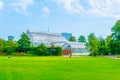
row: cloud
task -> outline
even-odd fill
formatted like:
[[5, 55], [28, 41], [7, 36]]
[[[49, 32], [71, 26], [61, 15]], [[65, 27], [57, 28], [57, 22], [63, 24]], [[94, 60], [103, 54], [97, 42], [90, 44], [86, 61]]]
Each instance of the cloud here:
[[56, 0], [57, 4], [58, 5], [62, 7], [71, 13], [79, 13], [83, 11], [84, 10], [82, 6], [79, 4], [79, 0]]
[[[86, 14], [91, 14], [99, 16], [110, 17], [118, 18], [119, 17], [120, 19], [120, 0], [54, 0], [54, 3], [55, 1], [57, 5], [67, 10], [69, 13], [78, 14], [82, 12]], [[86, 10], [86, 7], [90, 7], [88, 8]]]
[[89, 11], [91, 13], [98, 15], [106, 16], [113, 17], [117, 17], [115, 18], [120, 17], [120, 9], [119, 11], [120, 7], [120, 1], [118, 0], [88, 0], [88, 3], [91, 8]]
[[43, 14], [42, 18], [43, 16], [44, 18], [48, 16], [50, 12], [50, 9], [46, 6], [45, 6], [42, 8]]
[[24, 14], [28, 14], [27, 11], [28, 6], [33, 5], [34, 4], [34, 0], [18, 0], [18, 1], [11, 4], [13, 6], [11, 7], [15, 7], [13, 8], [18, 12], [23, 12]]
[[46, 13], [50, 13], [50, 11], [48, 7], [44, 6], [42, 9], [42, 11]]
[[2, 10], [4, 5], [3, 2], [0, 1], [0, 10]]

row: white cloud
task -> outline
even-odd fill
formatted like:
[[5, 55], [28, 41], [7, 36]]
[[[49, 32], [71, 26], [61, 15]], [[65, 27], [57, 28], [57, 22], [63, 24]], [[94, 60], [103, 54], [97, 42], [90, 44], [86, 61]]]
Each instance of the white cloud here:
[[46, 18], [49, 14], [50, 13], [50, 9], [48, 7], [44, 6], [42, 9], [43, 13], [43, 16], [42, 17]]
[[44, 6], [42, 9], [42, 11], [46, 13], [50, 13], [50, 11], [48, 7]]
[[43, 16], [42, 17], [46, 18], [49, 14], [50, 13], [50, 9], [46, 6], [45, 5], [42, 9], [43, 13]]
[[89, 9], [90, 13], [91, 13], [104, 16], [115, 17], [117, 18], [120, 17], [120, 0], [88, 0], [89, 7], [90, 5], [91, 7], [90, 11]]
[[[120, 18], [120, 0], [54, 0], [58, 6], [59, 6], [65, 9], [71, 13], [78, 13], [78, 14], [82, 12], [86, 14], [89, 13], [87, 14], [91, 14], [101, 16], [111, 17]], [[87, 4], [87, 5], [84, 4], [84, 5], [80, 2], [83, 2]], [[89, 7], [89, 9], [84, 8], [87, 7], [85, 6]]]
[[2, 10], [4, 5], [3, 2], [0, 1], [0, 10]]
[[79, 13], [83, 11], [84, 10], [82, 6], [79, 4], [79, 0], [56, 0], [57, 4], [62, 7], [69, 11], [71, 13]]
[[28, 6], [33, 5], [34, 4], [34, 0], [18, 0], [18, 2], [15, 2], [11, 4], [17, 12], [23, 12], [24, 14], [28, 14], [27, 11]]

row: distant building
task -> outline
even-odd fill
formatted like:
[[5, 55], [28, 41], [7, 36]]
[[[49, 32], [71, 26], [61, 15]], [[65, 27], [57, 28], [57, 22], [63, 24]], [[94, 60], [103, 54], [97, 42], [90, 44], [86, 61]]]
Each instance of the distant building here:
[[14, 36], [8, 36], [8, 40], [14, 40]]
[[61, 33], [63, 37], [64, 36], [69, 42], [69, 40], [72, 35], [72, 33]]

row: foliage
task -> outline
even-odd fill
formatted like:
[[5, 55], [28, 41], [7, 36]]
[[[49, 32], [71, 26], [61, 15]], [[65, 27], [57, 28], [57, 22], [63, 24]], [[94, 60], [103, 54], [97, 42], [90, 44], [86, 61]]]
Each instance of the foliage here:
[[71, 36], [69, 40], [69, 41], [74, 42], [76, 42], [76, 40], [75, 36]]
[[104, 40], [101, 36], [99, 39], [98, 51], [100, 56], [101, 55], [102, 56], [104, 54], [106, 54], [106, 43], [105, 38]]
[[31, 44], [30, 38], [27, 36], [28, 35], [23, 32], [21, 35], [21, 38], [17, 41], [19, 44], [19, 46], [17, 50], [20, 52], [28, 52], [26, 51], [30, 48]]
[[108, 54], [114, 54], [115, 52], [114, 40], [113, 40], [111, 35], [108, 35], [106, 39], [106, 50]]
[[6, 50], [7, 54], [11, 54], [16, 51], [16, 50], [18, 46], [16, 42], [14, 42], [11, 38], [10, 40], [6, 42]]
[[45, 44], [41, 44], [36, 48], [35, 53], [38, 55], [45, 56], [49, 56], [50, 54], [48, 50], [47, 46], [43, 45]]
[[52, 47], [48, 48], [48, 50], [51, 54], [53, 56], [61, 56], [62, 54], [62, 48], [58, 46], [56, 47]]
[[120, 51], [120, 47], [119, 49], [120, 45], [120, 20], [118, 20], [114, 26], [112, 28], [112, 37], [114, 41], [114, 46], [115, 44], [114, 48], [115, 46], [115, 52], [117, 55]]
[[35, 52], [37, 47], [33, 47], [33, 46], [29, 48], [27, 52], [27, 54], [33, 55], [33, 56], [37, 55]]
[[4, 39], [0, 38], [0, 52], [5, 52], [6, 42]]
[[86, 40], [85, 37], [82, 35], [80, 35], [78, 39], [78, 42], [82, 42], [83, 43], [84, 42], [85, 44]]
[[117, 58], [120, 58], [120, 54], [119, 55], [118, 53]]
[[56, 52], [54, 53], [58, 53], [55, 55], [60, 56], [62, 55], [62, 47], [58, 47], [60, 46], [56, 47], [55, 46]]
[[5, 48], [6, 44], [5, 46], [6, 41], [5, 40], [0, 38], [0, 52], [4, 52], [5, 50]]
[[88, 37], [88, 42], [86, 46], [87, 46], [87, 48], [90, 52], [92, 56], [94, 56], [98, 55], [98, 48], [99, 42], [97, 38], [95, 37], [94, 33], [91, 33]]

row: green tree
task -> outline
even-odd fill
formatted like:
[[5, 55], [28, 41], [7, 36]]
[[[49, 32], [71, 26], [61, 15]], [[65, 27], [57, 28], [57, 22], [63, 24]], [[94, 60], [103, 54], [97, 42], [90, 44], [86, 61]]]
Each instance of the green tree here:
[[16, 50], [18, 46], [16, 42], [14, 42], [11, 38], [10, 40], [6, 42], [6, 50], [7, 54], [11, 54], [16, 51]]
[[115, 48], [116, 52], [114, 53], [119, 54], [120, 50], [120, 20], [118, 20], [114, 26], [113, 26], [111, 30], [112, 30], [112, 37], [114, 41]]
[[0, 38], [0, 52], [4, 52], [5, 48], [5, 45], [6, 41], [5, 40]]
[[23, 32], [21, 35], [21, 38], [17, 41], [19, 44], [19, 46], [17, 50], [20, 52], [28, 52], [26, 51], [30, 48], [31, 44], [30, 38], [29, 38], [27, 34]]
[[48, 49], [52, 56], [61, 56], [62, 54], [62, 47], [56, 46], [58, 47], [52, 47], [48, 48]]
[[112, 39], [110, 42], [110, 46], [111, 54], [114, 55], [117, 53], [115, 52], [119, 49], [115, 46], [117, 45], [115, 41]]
[[113, 46], [113, 40], [111, 36], [112, 35], [108, 35], [106, 39], [106, 54], [111, 54], [113, 52], [113, 48], [112, 50]]
[[82, 42], [83, 43], [84, 42], [85, 44], [86, 40], [85, 37], [82, 35], [80, 35], [78, 39], [78, 42]]
[[69, 41], [74, 42], [76, 42], [76, 40], [75, 36], [71, 36], [69, 40]]
[[99, 42], [97, 38], [95, 37], [94, 33], [91, 33], [88, 37], [88, 43], [86, 44], [87, 48], [90, 52], [92, 56], [94, 56], [98, 55], [98, 48]]
[[99, 39], [98, 51], [101, 56], [106, 53], [106, 43], [105, 38], [104, 40], [101, 36]]
[[42, 44], [38, 45], [35, 51], [36, 54], [38, 55], [45, 56], [49, 56], [50, 54], [46, 45]]

